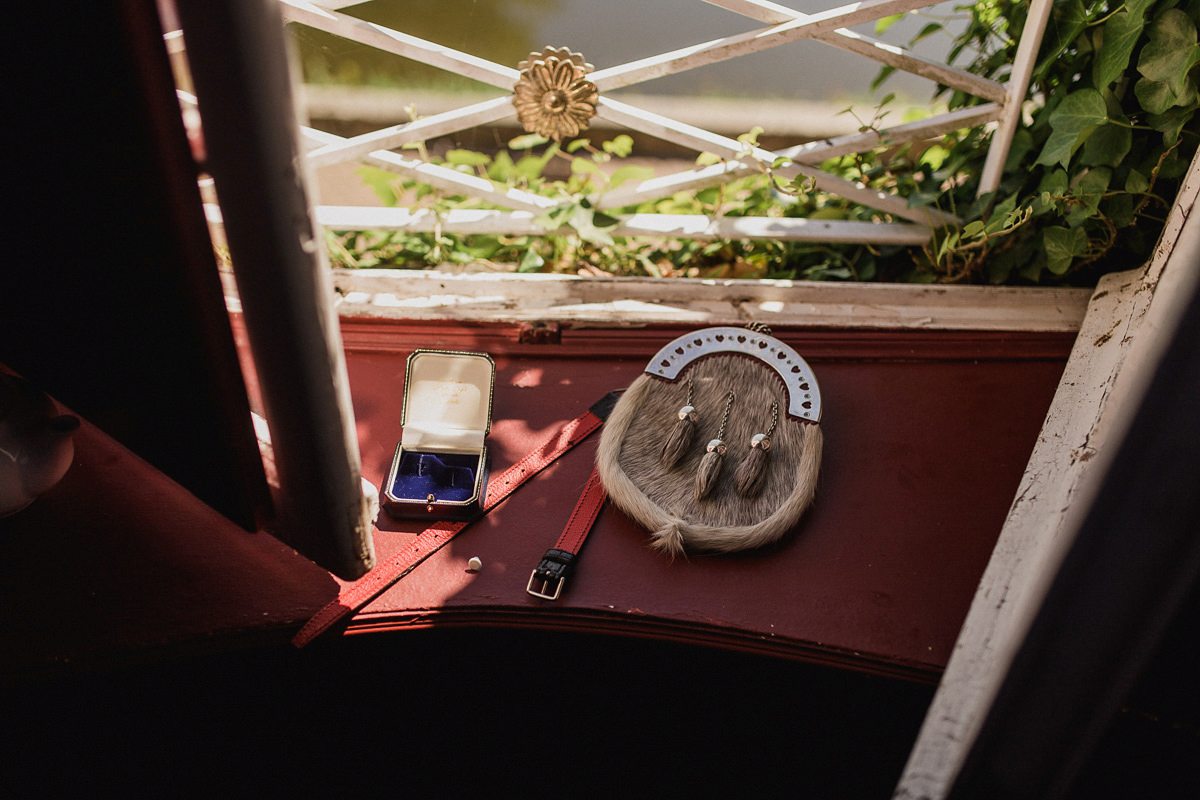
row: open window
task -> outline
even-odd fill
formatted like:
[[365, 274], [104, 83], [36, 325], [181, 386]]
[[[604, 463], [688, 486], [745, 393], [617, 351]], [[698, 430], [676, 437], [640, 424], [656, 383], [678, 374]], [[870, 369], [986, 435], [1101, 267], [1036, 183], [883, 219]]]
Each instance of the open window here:
[[[158, 21], [150, 2], [124, 3], [121, 13], [81, 6], [73, 11], [74, 41], [94, 48], [77, 54], [105, 67], [107, 93], [73, 91], [70, 109], [28, 98], [54, 120], [34, 147], [65, 186], [73, 176], [54, 158], [74, 142], [80, 110], [94, 120], [119, 115], [131, 124], [95, 127], [90, 140], [93, 170], [113, 183], [111, 194], [70, 221], [91, 253], [122, 252], [117, 280], [82, 257], [50, 267], [6, 270], [0, 295], [0, 359], [46, 386], [52, 393], [117, 436], [222, 512], [253, 527], [267, 489], [250, 420], [248, 392], [238, 366], [174, 91], [167, 81]], [[198, 75], [197, 89], [218, 188], [239, 278], [248, 330], [254, 328], [256, 370], [267, 404], [277, 457], [288, 464], [289, 492], [322, 511], [295, 545], [331, 568], [352, 575], [369, 564], [361, 546], [362, 505], [329, 290], [305, 193], [300, 144], [286, 102], [290, 92], [276, 6], [271, 3], [201, 3], [179, 3]], [[1057, 514], [1072, 499], [1097, 527], [1111, 508], [1077, 492], [1085, 467], [1104, 460], [1085, 449], [1063, 453], [1058, 434], [1087, 443], [1095, 424], [1105, 423], [1110, 443], [1127, 442], [1110, 461], [1116, 480], [1102, 485], [1107, 504], [1163, 485], [1190, 487], [1192, 462], [1163, 460], [1182, 443], [1195, 453], [1195, 418], [1166, 401], [1195, 401], [1196, 168], [1194, 164], [1159, 266], [1105, 286], [1092, 298], [1093, 318], [1080, 352], [1135, 349], [1115, 361], [1146, 365], [1117, 392], [1103, 380], [1094, 385], [1098, 396], [1117, 399], [1102, 420], [1087, 420], [1065, 394], [1058, 428], [1046, 427], [1045, 458], [1027, 478], [1063, 477], [1052, 492], [1038, 482], [1014, 504], [1010, 521], [1053, 507]], [[953, 306], [962, 293], [937, 289], [907, 294], [898, 305], [888, 287], [835, 288], [840, 297], [817, 309], [777, 284], [761, 283], [715, 311], [701, 286], [687, 302], [668, 308], [643, 285], [635, 297], [596, 301], [581, 290], [569, 298], [610, 324], [633, 307], [687, 325], [714, 313], [746, 317], [792, 312], [826, 328], [881, 327], [884, 315], [912, 328], [969, 327], [980, 319], [980, 305]], [[1123, 641], [1087, 603], [1069, 606], [1075, 616], [1041, 621], [1033, 638], [1022, 625], [1004, 625], [1011, 652], [1031, 642], [1020, 676], [1053, 699], [1023, 706], [1037, 726], [1046, 707], [1066, 712], [1055, 751], [1011, 734], [1022, 729], [999, 716], [980, 741], [995, 754], [997, 741], [1018, 742], [1018, 761], [1052, 771], [1089, 744], [1072, 736], [1070, 712], [1098, 705], [1095, 693], [1062, 699], [1056, 689], [1096, 672], [1103, 659], [1054, 657], [1090, 636], [1121, 658]], [[1113, 575], [1121, 575], [1132, 627], [1154, 633], [1195, 578], [1194, 513], [1139, 530], [1136, 543], [1108, 529], [1109, 555], [1137, 555], [1102, 573], [1073, 567], [1056, 597], [1106, 599]], [[944, 767], [967, 757], [964, 729], [980, 722], [1008, 673], [1007, 664], [980, 648], [951, 669], [968, 703], [939, 707], [912, 769], [942, 793], [956, 776]], [[1078, 325], [1079, 292], [1042, 293], [1042, 308], [1015, 302], [984, 307], [994, 323], [1023, 306], [1039, 330]], [[1058, 563], [1038, 556], [1043, 572], [1025, 577], [1025, 623], [1037, 612]], [[59, 217], [49, 218], [47, 201], [17, 220], [42, 242], [54, 241]], [[343, 308], [379, 306], [389, 292], [363, 283], [346, 295]], [[972, 631], [987, 633], [1003, 604], [983, 595]], [[1150, 646], [1142, 639], [1111, 673], [1134, 669]], [[1037, 670], [1039, 656], [1069, 673], [1057, 686]], [[991, 665], [983, 691], [971, 684], [975, 656]], [[1105, 705], [1119, 700], [1119, 680], [1103, 685]], [[1022, 698], [1008, 691], [1006, 711], [1022, 711]], [[564, 305], [559, 294], [531, 315]], [[486, 291], [503, 296], [508, 290], [499, 278]], [[1125, 520], [1141, 511], [1132, 503], [1119, 509]], [[1097, 362], [1089, 357], [1075, 364], [1087, 374]], [[1163, 441], [1164, 424], [1177, 433], [1178, 442]], [[1112, 306], [1120, 296], [1133, 302], [1133, 310]], [[1070, 472], [1058, 473], [1063, 457], [1071, 461]], [[1130, 422], [1136, 407], [1149, 409]], [[139, 291], [122, 291], [133, 280]]]

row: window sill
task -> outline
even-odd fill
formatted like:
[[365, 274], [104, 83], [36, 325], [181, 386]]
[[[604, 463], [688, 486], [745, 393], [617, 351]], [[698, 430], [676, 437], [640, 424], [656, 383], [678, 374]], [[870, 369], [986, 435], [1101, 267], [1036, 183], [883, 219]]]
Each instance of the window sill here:
[[774, 327], [925, 330], [993, 330], [1039, 332], [1077, 332], [1093, 290], [1085, 288], [1035, 288], [812, 282], [803, 281], [610, 278], [542, 274], [524, 275], [488, 272], [381, 270], [334, 270], [338, 309], [341, 316], [401, 319], [448, 319], [461, 321], [554, 320], [579, 326], [634, 327], [661, 323], [700, 326], [763, 322]]
[[[1071, 332], [776, 329], [777, 334], [811, 361], [826, 399], [826, 451], [816, 505], [782, 544], [766, 552], [668, 562], [647, 547], [644, 532], [613, 509], [605, 511], [562, 598], [554, 605], [535, 600], [524, 592], [529, 573], [560, 530], [591, 467], [592, 440], [541, 475], [368, 606], [349, 629], [353, 633], [447, 626], [515, 626], [610, 633], [699, 643], [932, 682], [944, 667], [1045, 415], [1074, 338]], [[281, 641], [337, 594], [338, 582], [269, 536], [243, 532], [93, 428], [86, 426], [77, 443], [77, 461], [62, 483], [23, 513], [1, 522], [5, 563], [23, 573], [37, 592], [7, 590], [4, 602], [17, 622], [4, 636], [5, 671], [136, 657], [142, 652], [245, 639]], [[399, 435], [404, 359], [416, 346], [489, 351], [497, 360], [494, 424], [489, 444], [494, 470], [502, 470], [522, 455], [531, 440], [581, 412], [606, 392], [629, 384], [656, 349], [679, 333], [679, 323], [565, 327], [559, 345], [521, 343], [513, 323], [344, 316], [341, 325], [364, 474], [376, 486], [383, 480]], [[380, 561], [405, 544], [422, 525], [379, 518], [374, 538]], [[469, 558], [481, 558], [482, 570], [467, 571]]]

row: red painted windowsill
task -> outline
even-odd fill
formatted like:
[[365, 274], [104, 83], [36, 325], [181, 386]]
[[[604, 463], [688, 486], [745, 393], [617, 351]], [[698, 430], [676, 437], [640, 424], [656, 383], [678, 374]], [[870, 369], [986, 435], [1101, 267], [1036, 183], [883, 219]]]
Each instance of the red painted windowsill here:
[[[1070, 350], [1071, 334], [826, 331], [775, 331], [811, 363], [822, 388], [825, 452], [815, 505], [781, 544], [762, 552], [669, 561], [648, 548], [646, 533], [613, 507], [605, 508], [561, 600], [549, 604], [525, 593], [530, 572], [557, 537], [591, 468], [595, 435], [458, 537], [366, 608], [348, 629], [354, 634], [443, 625], [507, 626], [603, 632], [707, 644], [931, 681], [944, 666], [1003, 521]], [[27, 510], [0, 522], [0, 589], [7, 615], [0, 669], [18, 672], [66, 662], [130, 658], [143, 651], [242, 637], [281, 641], [337, 594], [339, 582], [265, 533], [246, 534], [86, 422], [76, 437], [76, 461], [62, 482]], [[497, 362], [492, 432], [488, 441], [495, 474], [523, 455], [528, 442], [580, 413], [609, 390], [627, 386], [659, 347], [686, 329], [661, 325], [638, 329], [565, 329], [561, 344], [520, 345], [514, 325], [345, 319], [342, 326], [364, 475], [379, 486], [399, 437], [405, 357], [418, 346], [487, 351]], [[380, 518], [374, 537], [380, 560], [406, 543], [423, 526]], [[483, 561], [479, 572], [466, 568], [472, 556]]]

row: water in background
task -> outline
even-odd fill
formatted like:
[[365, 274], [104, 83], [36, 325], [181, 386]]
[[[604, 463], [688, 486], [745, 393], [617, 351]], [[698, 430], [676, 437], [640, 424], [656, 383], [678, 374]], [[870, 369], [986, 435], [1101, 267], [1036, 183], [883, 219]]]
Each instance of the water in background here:
[[[514, 66], [531, 51], [547, 45], [566, 46], [581, 53], [599, 68], [763, 27], [761, 23], [697, 0], [396, 0], [377, 0], [342, 10], [347, 13], [475, 55]], [[837, 101], [867, 97], [880, 66], [820, 42], [802, 41], [631, 87], [631, 91], [660, 94], [742, 97], [773, 97]], [[473, 82], [386, 53], [294, 25], [307, 81], [452, 90], [479, 88]], [[944, 22], [951, 31], [962, 30], [962, 12], [954, 12], [956, 3], [948, 2], [911, 14], [880, 37], [903, 46], [930, 21]], [[880, 92], [894, 92], [922, 102], [930, 97], [934, 86], [928, 81], [897, 73], [881, 87]], [[924, 39], [915, 50], [922, 55], [942, 58], [951, 45], [951, 35], [943, 33]], [[834, 4], [825, 0], [785, 0], [781, 4], [806, 13], [815, 13]], [[874, 23], [856, 29], [874, 36]]]

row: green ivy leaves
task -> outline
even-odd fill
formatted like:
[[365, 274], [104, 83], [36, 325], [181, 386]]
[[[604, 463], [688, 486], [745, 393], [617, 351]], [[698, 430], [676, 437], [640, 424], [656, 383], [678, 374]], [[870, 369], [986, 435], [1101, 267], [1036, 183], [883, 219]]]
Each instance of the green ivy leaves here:
[[1133, 88], [1140, 106], [1149, 116], [1150, 125], [1174, 140], [1191, 114], [1179, 112], [1180, 107], [1193, 110], [1198, 100], [1197, 88], [1190, 71], [1200, 60], [1196, 26], [1183, 10], [1173, 8], [1163, 11], [1146, 28], [1145, 15], [1153, 0], [1129, 0], [1124, 9], [1111, 15], [1096, 38], [1097, 47], [1092, 72], [1094, 87], [1078, 89], [1065, 97], [1049, 115], [1050, 133], [1036, 161], [1040, 165], [1068, 168], [1080, 147], [1084, 147], [1081, 165], [1119, 165], [1132, 147], [1132, 124], [1124, 115], [1112, 87], [1127, 71], [1138, 43], [1145, 32], [1145, 43], [1138, 58], [1137, 71], [1141, 76]]
[[[941, 281], [980, 277], [993, 282], [1087, 281], [1105, 270], [1130, 268], [1148, 258], [1168, 208], [1200, 140], [1200, 42], [1200, 0], [1054, 0], [1051, 21], [1038, 55], [1024, 124], [1017, 132], [996, 194], [970, 204], [967, 192], [954, 194], [965, 224], [960, 242], [944, 251], [929, 249], [930, 269]], [[972, 21], [961, 41], [977, 45], [981, 54], [968, 69], [1002, 81], [1018, 47], [1013, 37], [994, 32], [997, 15], [1007, 20], [1009, 34], [1024, 25], [1027, 4], [1001, 0], [977, 0], [971, 7]], [[975, 223], [980, 220], [990, 224], [1004, 208], [1028, 212], [1027, 222], [989, 234]], [[950, 108], [973, 104], [969, 98], [950, 92]]]
[[1135, 94], [1144, 109], [1153, 114], [1162, 114], [1175, 106], [1189, 106], [1195, 104], [1197, 99], [1196, 85], [1189, 74], [1192, 67], [1200, 62], [1200, 46], [1197, 42], [1196, 27], [1186, 13], [1179, 9], [1169, 9], [1159, 16], [1149, 28], [1149, 40], [1142, 51], [1137, 68], [1143, 78], [1135, 85]]
[[1050, 117], [1051, 134], [1036, 162], [1050, 167], [1056, 164], [1066, 167], [1077, 149], [1096, 128], [1108, 122], [1107, 110], [1103, 96], [1096, 89], [1084, 89], [1067, 95]]
[[1102, 45], [1098, 50], [1093, 66], [1093, 84], [1099, 88], [1106, 88], [1119, 78], [1128, 67], [1133, 51], [1143, 32], [1145, 10], [1148, 0], [1143, 0], [1137, 3], [1132, 2], [1126, 3], [1127, 9], [1114, 14], [1102, 28]]
[[1083, 253], [1087, 246], [1088, 240], [1087, 232], [1082, 228], [1068, 228], [1055, 226], [1043, 229], [1043, 245], [1047, 261], [1046, 266], [1053, 274], [1062, 275], [1067, 271], [1075, 258]]

